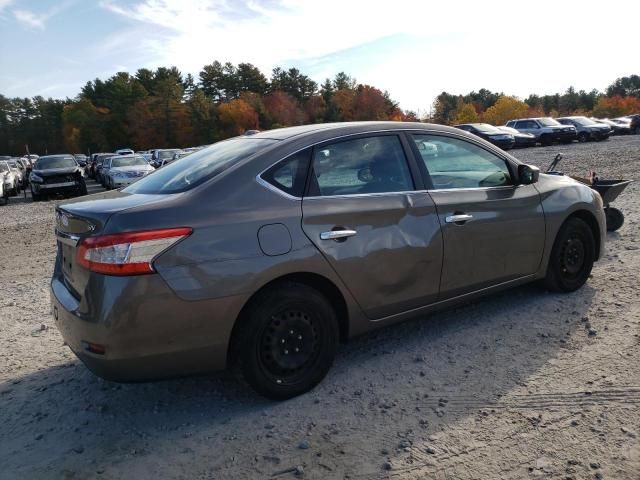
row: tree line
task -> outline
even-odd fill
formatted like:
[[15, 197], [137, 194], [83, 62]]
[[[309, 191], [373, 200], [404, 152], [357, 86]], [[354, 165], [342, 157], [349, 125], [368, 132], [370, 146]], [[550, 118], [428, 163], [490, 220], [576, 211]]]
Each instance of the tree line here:
[[27, 145], [32, 153], [89, 152], [110, 151], [125, 147], [140, 149], [193, 146], [207, 144], [254, 129], [266, 129], [310, 123], [365, 120], [424, 121], [447, 124], [482, 121], [499, 125], [511, 118], [578, 114], [611, 117], [640, 112], [640, 75], [618, 78], [604, 92], [569, 89], [563, 94], [547, 95], [531, 95], [523, 101], [515, 97], [483, 89], [459, 96], [443, 92], [435, 99], [431, 113], [420, 118], [413, 112], [401, 110], [389, 93], [369, 85], [359, 83], [343, 71], [319, 85], [296, 68], [273, 68], [269, 78], [251, 63], [232, 64], [215, 61], [199, 71], [197, 80], [190, 74], [184, 75], [175, 67], [160, 67], [154, 70], [143, 68], [132, 74], [120, 72], [105, 80], [97, 79], [87, 82], [74, 99], [10, 98], [0, 95], [0, 154], [24, 155]]
[[130, 147], [140, 149], [193, 146], [207, 144], [242, 133], [249, 129], [266, 129], [310, 123], [361, 120], [416, 120], [415, 113], [402, 111], [388, 93], [369, 85], [359, 83], [343, 71], [319, 85], [295, 68], [274, 68], [269, 79], [256, 67], [249, 63], [232, 64], [215, 61], [200, 71], [197, 79], [190, 74], [184, 75], [176, 68], [139, 69], [134, 75], [124, 72], [117, 73], [106, 80], [96, 79], [85, 84], [76, 98], [63, 100], [47, 99], [42, 97], [10, 99], [0, 95], [0, 153], [23, 154], [27, 145], [35, 153], [112, 151], [117, 148]]
[[588, 92], [584, 90], [577, 91], [571, 86], [563, 94], [543, 95], [530, 94], [524, 101], [512, 96], [484, 89], [473, 91], [465, 95], [456, 95], [444, 92], [438, 95], [434, 102], [430, 120], [436, 123], [449, 125], [482, 121], [496, 125], [503, 125], [508, 119], [527, 117], [575, 115], [593, 116], [600, 118], [612, 118], [633, 113], [640, 113], [640, 76], [633, 75], [616, 79], [603, 93], [595, 89]]

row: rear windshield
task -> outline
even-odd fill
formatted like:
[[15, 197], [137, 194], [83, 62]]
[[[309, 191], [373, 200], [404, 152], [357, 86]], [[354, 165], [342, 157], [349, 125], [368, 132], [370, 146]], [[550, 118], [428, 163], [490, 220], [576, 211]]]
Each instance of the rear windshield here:
[[132, 166], [139, 165], [147, 165], [147, 163], [142, 157], [138, 156], [136, 157], [112, 157], [111, 168], [118, 167]]
[[73, 157], [69, 156], [58, 156], [54, 157], [43, 157], [38, 160], [35, 166], [36, 170], [41, 170], [61, 168], [69, 168], [76, 167], [77, 164]]
[[267, 139], [236, 138], [220, 142], [200, 151], [184, 157], [156, 171], [123, 190], [129, 193], [154, 194], [165, 194], [181, 192], [189, 189], [221, 173], [237, 162], [252, 155], [276, 142], [275, 140]]

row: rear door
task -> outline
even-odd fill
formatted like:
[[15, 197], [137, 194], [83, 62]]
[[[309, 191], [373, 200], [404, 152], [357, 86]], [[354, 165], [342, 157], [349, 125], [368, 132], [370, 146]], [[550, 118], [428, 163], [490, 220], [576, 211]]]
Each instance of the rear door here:
[[323, 254], [369, 318], [376, 319], [428, 304], [437, 299], [442, 261], [442, 242], [439, 222], [434, 203], [424, 190], [416, 190], [414, 179], [421, 181], [417, 167], [409, 164], [405, 149], [408, 145], [400, 134], [377, 134], [352, 137], [339, 141], [326, 143], [314, 148], [307, 189], [302, 203], [304, 232]]
[[542, 257], [545, 239], [545, 221], [539, 194], [534, 185], [515, 185], [513, 168], [506, 159], [474, 142], [464, 139], [438, 135], [413, 134], [412, 138], [416, 146], [426, 143], [436, 147], [429, 149], [431, 155], [422, 155], [423, 166], [428, 176], [426, 181], [430, 183], [429, 194], [435, 203], [442, 231], [444, 248], [441, 284], [441, 298], [448, 298], [533, 274], [538, 270]]

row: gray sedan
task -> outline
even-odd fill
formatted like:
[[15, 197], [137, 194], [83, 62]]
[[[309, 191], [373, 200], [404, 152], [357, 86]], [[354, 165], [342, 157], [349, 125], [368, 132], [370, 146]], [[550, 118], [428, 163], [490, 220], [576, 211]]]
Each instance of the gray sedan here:
[[58, 252], [51, 284], [51, 296], [56, 323], [69, 347], [97, 375], [119, 381], [134, 381], [212, 371], [238, 362], [247, 382], [263, 395], [280, 400], [311, 390], [328, 372], [340, 342], [365, 332], [510, 287], [540, 279], [551, 291], [572, 292], [586, 283], [594, 263], [603, 253], [606, 229], [602, 200], [595, 191], [567, 177], [543, 174], [483, 140], [456, 128], [416, 123], [364, 122], [283, 128], [219, 142], [156, 171], [123, 190], [94, 195], [57, 207]]

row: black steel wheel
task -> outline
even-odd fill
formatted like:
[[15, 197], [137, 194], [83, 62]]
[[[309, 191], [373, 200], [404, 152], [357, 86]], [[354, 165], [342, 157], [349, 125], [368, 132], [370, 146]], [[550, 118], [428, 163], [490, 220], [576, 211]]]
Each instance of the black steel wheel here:
[[581, 287], [587, 280], [591, 272], [595, 258], [595, 239], [589, 226], [581, 218], [571, 217], [563, 224], [555, 240], [549, 261], [545, 283], [548, 289], [558, 292], [572, 292]]
[[615, 231], [622, 227], [624, 223], [624, 215], [619, 209], [612, 207], [605, 208], [606, 220], [607, 231]]
[[337, 319], [335, 312], [327, 300], [320, 292], [306, 285], [288, 282], [279, 284], [259, 294], [250, 304], [241, 319], [235, 348], [239, 359], [242, 373], [248, 384], [259, 393], [269, 398], [281, 400], [293, 397], [309, 391], [322, 380], [332, 365], [339, 339]]

